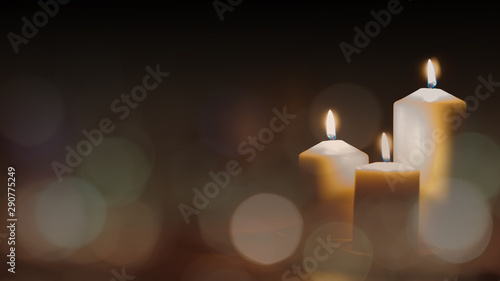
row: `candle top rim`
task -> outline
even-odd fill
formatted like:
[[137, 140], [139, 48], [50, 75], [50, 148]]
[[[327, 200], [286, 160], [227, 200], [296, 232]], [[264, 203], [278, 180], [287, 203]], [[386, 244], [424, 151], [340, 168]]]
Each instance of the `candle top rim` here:
[[364, 152], [342, 140], [324, 140], [303, 152], [301, 154], [305, 153], [308, 154], [316, 154], [328, 156], [341, 155], [346, 154], [361, 153], [365, 154]]
[[401, 163], [395, 162], [375, 162], [356, 167], [356, 170], [363, 171], [370, 171], [391, 172], [401, 172], [420, 171], [412, 167]]
[[409, 100], [421, 102], [449, 102], [462, 101], [462, 100], [447, 92], [441, 89], [437, 88], [430, 89], [428, 88], [420, 88], [403, 98], [395, 102], [403, 100]]

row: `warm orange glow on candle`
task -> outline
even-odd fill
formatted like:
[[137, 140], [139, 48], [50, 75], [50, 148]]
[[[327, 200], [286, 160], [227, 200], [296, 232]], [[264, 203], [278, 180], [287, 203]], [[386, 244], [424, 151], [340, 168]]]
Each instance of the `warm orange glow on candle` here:
[[381, 146], [382, 152], [383, 161], [386, 162], [390, 162], [390, 147], [388, 139], [385, 133], [383, 133], [382, 136]]

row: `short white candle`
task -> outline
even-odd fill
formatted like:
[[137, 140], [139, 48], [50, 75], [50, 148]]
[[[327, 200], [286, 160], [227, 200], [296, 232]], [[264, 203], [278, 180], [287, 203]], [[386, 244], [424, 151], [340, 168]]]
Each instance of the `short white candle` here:
[[[382, 136], [382, 153], [384, 162], [378, 162], [360, 166], [356, 168], [355, 177], [354, 220], [354, 226], [364, 232], [353, 232], [353, 246], [356, 251], [368, 251], [361, 233], [366, 234], [371, 243], [374, 257], [386, 260], [392, 260], [413, 255], [413, 247], [417, 244], [418, 238], [415, 230], [419, 227], [414, 219], [414, 212], [418, 211], [419, 197], [419, 171], [409, 166], [400, 163], [390, 162], [390, 152], [388, 140], [384, 132]], [[404, 176], [404, 181], [395, 182], [391, 179]]]

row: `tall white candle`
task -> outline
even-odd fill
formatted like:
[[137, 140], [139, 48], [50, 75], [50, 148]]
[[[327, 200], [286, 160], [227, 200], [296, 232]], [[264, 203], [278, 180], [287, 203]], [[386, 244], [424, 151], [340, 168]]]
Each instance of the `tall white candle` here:
[[[466, 103], [441, 89], [433, 88], [437, 85], [434, 67], [430, 59], [427, 66], [428, 88], [422, 88], [394, 103], [394, 127], [394, 157], [396, 162], [407, 164], [420, 170], [420, 214], [421, 224], [425, 224], [426, 216], [430, 215], [426, 207], [431, 200], [439, 200], [447, 197], [448, 191], [442, 184], [440, 189], [436, 184], [437, 181], [449, 175], [452, 159], [451, 151], [453, 146], [452, 137], [459, 131], [461, 122], [455, 121], [461, 116], [465, 116]], [[394, 180], [405, 180], [399, 177]]]

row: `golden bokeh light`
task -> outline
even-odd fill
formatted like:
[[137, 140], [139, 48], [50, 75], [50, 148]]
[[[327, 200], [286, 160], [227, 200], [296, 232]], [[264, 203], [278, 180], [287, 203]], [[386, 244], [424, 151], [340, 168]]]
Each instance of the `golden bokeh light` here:
[[274, 194], [262, 193], [248, 198], [239, 205], [234, 212], [232, 217], [230, 231], [233, 244], [236, 249], [243, 257], [252, 262], [259, 264], [269, 265], [283, 260], [292, 255], [299, 243], [302, 233], [302, 229], [303, 223], [301, 215], [295, 205], [286, 198]]

